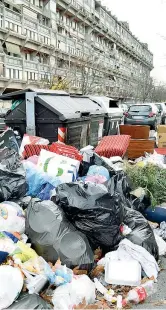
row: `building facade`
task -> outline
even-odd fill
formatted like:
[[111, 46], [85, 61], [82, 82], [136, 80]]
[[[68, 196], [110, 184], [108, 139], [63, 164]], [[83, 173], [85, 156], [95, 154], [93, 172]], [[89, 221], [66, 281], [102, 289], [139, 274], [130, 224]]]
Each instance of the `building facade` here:
[[41, 88], [53, 86], [56, 79], [63, 81], [67, 84], [70, 92], [79, 93], [92, 93], [105, 94], [116, 97], [139, 97], [139, 91], [141, 90], [143, 81], [150, 82], [150, 73], [153, 68], [153, 55], [148, 49], [147, 44], [141, 43], [131, 32], [127, 23], [121, 22], [96, 0], [0, 0], [0, 92], [29, 87], [39, 87]]

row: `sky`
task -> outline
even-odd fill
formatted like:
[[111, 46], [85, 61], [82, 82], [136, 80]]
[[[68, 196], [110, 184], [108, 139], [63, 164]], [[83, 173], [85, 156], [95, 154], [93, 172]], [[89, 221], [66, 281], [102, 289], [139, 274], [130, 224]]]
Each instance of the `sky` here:
[[102, 0], [102, 4], [106, 5], [109, 9], [119, 20], [124, 21], [129, 21], [130, 29], [136, 37], [138, 37], [140, 41], [147, 43], [151, 52], [154, 54], [154, 68], [151, 74], [157, 82], [166, 84], [166, 0]]

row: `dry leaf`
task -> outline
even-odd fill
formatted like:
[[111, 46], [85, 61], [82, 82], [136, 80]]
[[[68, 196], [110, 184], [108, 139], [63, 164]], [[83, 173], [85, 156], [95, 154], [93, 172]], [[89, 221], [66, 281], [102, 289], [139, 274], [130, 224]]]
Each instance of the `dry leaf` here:
[[94, 260], [97, 261], [101, 259], [102, 255], [102, 251], [100, 247], [94, 251]]
[[102, 273], [104, 273], [104, 266], [99, 266], [101, 265], [97, 266], [94, 270], [92, 270], [91, 274], [92, 278], [97, 277]]
[[153, 281], [155, 281], [155, 279], [153, 275], [151, 278], [143, 278], [141, 282], [141, 284], [144, 284], [150, 280]]
[[73, 274], [76, 275], [87, 275], [88, 274], [87, 270], [79, 270], [79, 266], [75, 267], [73, 270]]
[[[88, 305], [86, 305], [86, 300], [84, 299], [82, 303], [77, 306], [74, 307], [74, 309], [81, 309], [79, 310], [83, 309], [90, 310], [91, 309], [95, 309], [93, 310], [98, 309], [103, 309], [103, 308], [102, 304], [97, 303]], [[105, 309], [107, 309], [106, 307]]]

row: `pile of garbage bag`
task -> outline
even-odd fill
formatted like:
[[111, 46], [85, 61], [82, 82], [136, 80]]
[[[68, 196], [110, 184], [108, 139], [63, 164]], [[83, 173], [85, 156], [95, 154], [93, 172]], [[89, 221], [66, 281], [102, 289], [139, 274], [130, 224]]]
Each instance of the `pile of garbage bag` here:
[[[136, 186], [126, 168], [126, 162], [120, 157], [105, 158], [96, 154], [91, 146], [78, 150], [70, 146], [63, 144], [54, 143], [50, 145], [48, 140], [36, 137], [25, 135], [22, 141], [20, 149], [16, 147], [16, 143], [9, 143], [6, 138], [6, 146], [0, 149], [0, 284], [0, 310], [9, 308], [20, 309], [84, 309], [88, 305], [93, 305], [96, 309], [111, 308], [123, 308], [131, 302], [138, 303], [145, 300], [149, 291], [153, 294], [160, 269], [158, 263], [159, 255], [166, 255], [166, 224], [164, 219], [154, 228], [147, 218], [147, 210], [153, 207], [154, 200], [146, 187]], [[136, 162], [128, 163], [131, 167], [149, 165], [149, 161], [143, 158]], [[10, 130], [3, 134], [10, 140], [10, 134], [14, 142], [14, 133]], [[157, 156], [150, 165], [156, 165]], [[164, 170], [160, 159], [159, 168]], [[145, 292], [141, 296], [140, 292]]]

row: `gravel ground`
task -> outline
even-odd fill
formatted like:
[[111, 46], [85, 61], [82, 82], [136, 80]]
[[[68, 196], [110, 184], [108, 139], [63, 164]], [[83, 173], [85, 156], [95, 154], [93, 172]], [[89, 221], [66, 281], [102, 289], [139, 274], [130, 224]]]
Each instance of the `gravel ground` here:
[[[138, 306], [133, 307], [133, 309], [166, 309], [166, 259], [164, 256], [161, 260], [161, 269], [163, 269], [160, 273], [158, 278], [158, 282], [156, 285], [157, 289], [157, 293], [147, 299], [145, 303], [137, 305]], [[163, 302], [161, 301], [165, 301], [165, 305]]]

